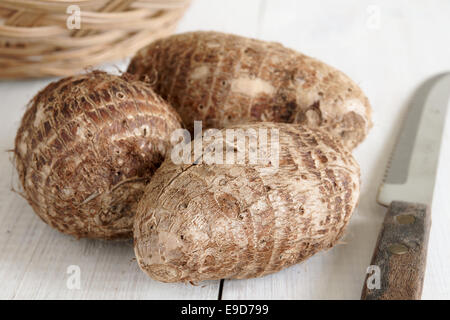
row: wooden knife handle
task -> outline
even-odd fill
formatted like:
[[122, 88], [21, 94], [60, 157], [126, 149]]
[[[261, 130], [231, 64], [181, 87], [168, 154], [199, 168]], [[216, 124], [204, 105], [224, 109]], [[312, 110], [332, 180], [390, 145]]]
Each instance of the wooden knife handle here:
[[[361, 299], [366, 300], [417, 300], [421, 299], [422, 289], [426, 263], [427, 247], [431, 222], [430, 210], [426, 205], [406, 202], [394, 201], [389, 207], [377, 243], [372, 259], [371, 266], [374, 273], [367, 276], [365, 281]], [[380, 277], [378, 288], [375, 276], [378, 269]]]

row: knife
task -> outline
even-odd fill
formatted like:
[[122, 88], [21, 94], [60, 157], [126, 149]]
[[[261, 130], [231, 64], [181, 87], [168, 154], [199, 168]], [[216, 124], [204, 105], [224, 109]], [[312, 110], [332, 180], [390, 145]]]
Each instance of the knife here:
[[378, 285], [369, 285], [370, 275], [367, 275], [362, 293], [361, 300], [416, 300], [421, 298], [426, 263], [427, 247], [431, 222], [431, 206], [438, 165], [439, 154], [444, 128], [446, 113], [450, 100], [450, 73], [434, 77], [426, 82], [419, 88], [412, 101], [386, 172], [385, 178], [380, 187], [377, 199], [378, 203], [388, 208], [371, 262], [372, 269], [379, 271], [379, 280]]

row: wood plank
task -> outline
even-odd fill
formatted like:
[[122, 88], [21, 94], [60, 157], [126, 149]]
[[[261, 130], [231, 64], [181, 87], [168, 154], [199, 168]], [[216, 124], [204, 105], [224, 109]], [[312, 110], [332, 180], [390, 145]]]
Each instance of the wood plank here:
[[266, 0], [230, 0], [222, 1], [200, 0], [194, 0], [186, 15], [181, 21], [178, 28], [178, 32], [196, 31], [200, 30], [211, 31], [219, 31], [238, 34], [249, 37], [257, 37], [259, 31], [260, 7], [261, 3]]

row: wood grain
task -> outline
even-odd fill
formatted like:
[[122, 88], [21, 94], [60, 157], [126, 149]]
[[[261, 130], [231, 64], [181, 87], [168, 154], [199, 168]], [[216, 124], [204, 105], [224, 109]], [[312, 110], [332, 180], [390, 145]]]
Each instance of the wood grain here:
[[429, 209], [426, 205], [395, 201], [390, 206], [386, 215], [374, 253], [371, 265], [380, 267], [381, 284], [380, 288], [373, 288], [369, 289], [367, 285], [367, 277], [363, 290], [361, 299], [366, 300], [417, 300], [421, 298], [424, 277], [426, 264], [427, 248], [431, 221], [431, 214]]

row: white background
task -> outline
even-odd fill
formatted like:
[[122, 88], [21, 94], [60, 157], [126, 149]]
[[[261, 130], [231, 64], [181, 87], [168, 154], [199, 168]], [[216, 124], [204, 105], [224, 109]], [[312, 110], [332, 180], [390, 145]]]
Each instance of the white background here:
[[[346, 73], [362, 87], [372, 103], [374, 126], [367, 139], [353, 152], [362, 169], [362, 189], [359, 207], [355, 212], [342, 243], [329, 251], [318, 254], [307, 261], [270, 276], [258, 279], [225, 281], [223, 299], [359, 299], [366, 269], [369, 264], [379, 229], [386, 209], [376, 204], [376, 192], [408, 104], [417, 86], [431, 76], [450, 70], [450, 1], [444, 0], [339, 0], [300, 1], [296, 0], [195, 0], [179, 26], [178, 32], [194, 30], [217, 30], [278, 42], [333, 65]], [[0, 82], [0, 299], [43, 298], [81, 298], [216, 299], [218, 294], [218, 281], [201, 283], [197, 286], [181, 284], [162, 284], [147, 278], [139, 269], [135, 261], [131, 242], [109, 242], [89, 240], [76, 240], [57, 232], [39, 220], [25, 200], [10, 190], [16, 179], [8, 150], [12, 148], [16, 130], [27, 103], [37, 91], [53, 79]], [[433, 219], [428, 255], [428, 261], [423, 294], [423, 299], [450, 299], [450, 198], [448, 194], [450, 171], [450, 125], [447, 125], [440, 161], [439, 175], [432, 207]], [[69, 289], [67, 269], [71, 265], [80, 266], [80, 289]]]

